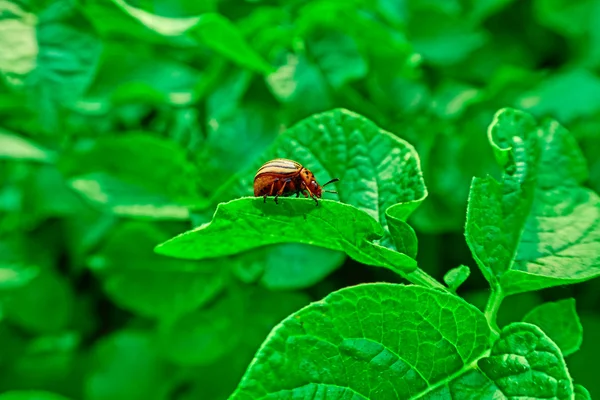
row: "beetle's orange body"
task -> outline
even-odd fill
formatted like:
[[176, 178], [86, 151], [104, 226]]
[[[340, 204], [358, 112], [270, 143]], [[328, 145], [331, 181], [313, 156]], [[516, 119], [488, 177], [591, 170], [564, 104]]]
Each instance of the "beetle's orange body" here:
[[[254, 195], [257, 197], [264, 197], [265, 203], [268, 196], [275, 196], [276, 203], [279, 196], [289, 196], [295, 194], [297, 198], [301, 192], [306, 197], [312, 197], [318, 203], [317, 198], [321, 198], [322, 192], [322, 188], [316, 181], [312, 172], [293, 160], [278, 158], [265, 163], [257, 172], [254, 179]], [[323, 186], [338, 180], [334, 179]]]

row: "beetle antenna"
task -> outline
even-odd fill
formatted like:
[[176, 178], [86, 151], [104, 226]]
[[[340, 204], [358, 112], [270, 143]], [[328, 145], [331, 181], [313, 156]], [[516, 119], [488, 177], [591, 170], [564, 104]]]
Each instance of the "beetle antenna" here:
[[339, 181], [339, 178], [334, 178], [332, 179], [323, 185], [321, 186], [324, 187], [332, 183]]
[[337, 191], [325, 190], [323, 192], [331, 193], [335, 194], [339, 194], [338, 193]]

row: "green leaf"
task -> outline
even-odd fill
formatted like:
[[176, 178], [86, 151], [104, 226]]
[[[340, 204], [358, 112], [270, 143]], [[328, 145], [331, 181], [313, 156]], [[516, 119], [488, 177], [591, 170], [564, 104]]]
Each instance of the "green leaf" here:
[[202, 77], [201, 72], [185, 64], [151, 52], [148, 46], [138, 44], [133, 51], [130, 42], [121, 44], [113, 44], [105, 49], [96, 79], [87, 92], [84, 98], [77, 103], [77, 110], [87, 114], [101, 115], [117, 105], [138, 102], [145, 104], [171, 104], [179, 106], [184, 106], [192, 104], [198, 100], [197, 87]]
[[439, 2], [411, 2], [408, 7], [412, 17], [406, 23], [407, 36], [410, 38], [416, 52], [418, 52], [426, 62], [440, 66], [446, 66], [454, 64], [466, 58], [475, 50], [483, 45], [487, 39], [485, 33], [477, 26], [467, 22], [465, 16], [461, 11], [462, 6], [457, 1]]
[[71, 2], [66, 0], [54, 2], [39, 15], [39, 21], [37, 27], [37, 37], [39, 46], [38, 63], [37, 67], [32, 75], [28, 77], [28, 83], [38, 85], [38, 92], [51, 96], [61, 102], [69, 103], [77, 99], [90, 84], [94, 76], [102, 48], [101, 43], [87, 24], [83, 21]]
[[[285, 244], [281, 245], [260, 247], [257, 251], [263, 250], [266, 263], [259, 257], [255, 263], [261, 265], [264, 271], [260, 278], [260, 283], [265, 287], [271, 290], [284, 290], [301, 289], [310, 287], [321, 281], [344, 263], [347, 257], [344, 253], [323, 248], [293, 244]], [[289, 256], [293, 258], [293, 262], [282, 262], [282, 260], [289, 260]], [[314, 260], [320, 260], [316, 264]]]
[[198, 22], [200, 18], [199, 16], [176, 18], [165, 17], [150, 13], [140, 8], [135, 7], [123, 0], [112, 0], [115, 4], [125, 12], [130, 15], [144, 25], [153, 30], [165, 36], [178, 36], [183, 34], [195, 26]]
[[236, 346], [244, 334], [244, 324], [242, 320], [244, 316], [244, 305], [242, 295], [233, 287], [227, 294], [208, 306], [191, 312], [164, 324], [159, 328], [158, 339], [161, 354], [169, 361], [182, 365], [205, 365], [214, 362]]
[[[600, 80], [597, 75], [585, 69], [580, 68], [568, 70], [558, 73], [546, 80], [537, 88], [521, 97], [518, 104], [525, 109], [537, 115], [550, 115], [555, 117], [562, 123], [568, 123], [578, 118], [591, 118], [600, 111], [600, 106], [595, 100], [600, 97]], [[574, 87], [580, 88], [576, 94], [570, 89]]]
[[560, 349], [563, 355], [567, 356], [579, 350], [583, 339], [583, 330], [576, 311], [575, 303], [575, 299], [566, 299], [555, 302], [547, 302], [530, 311], [523, 319], [523, 321], [538, 326], [549, 337], [554, 341]]
[[197, 16], [174, 18], [157, 15], [133, 6], [122, 0], [113, 0], [121, 9], [149, 28], [166, 36], [180, 36], [185, 34], [197, 39], [202, 43], [242, 66], [249, 68], [261, 73], [269, 73], [272, 68], [259, 54], [250, 47], [241, 33], [231, 21], [219, 14], [213, 13], [205, 13]]
[[[212, 342], [216, 347], [220, 347], [222, 342], [227, 340], [227, 336], [240, 336], [238, 344], [213, 363], [201, 366], [197, 366], [190, 370], [189, 389], [181, 396], [181, 400], [208, 399], [227, 399], [242, 377], [258, 348], [273, 327], [290, 314], [309, 303], [309, 299], [307, 295], [301, 292], [269, 292], [262, 288], [246, 285], [238, 288], [243, 291], [245, 304], [241, 310], [231, 314], [230, 318], [236, 318], [240, 311], [244, 314], [240, 320], [231, 322], [231, 326], [242, 331], [231, 331]], [[187, 351], [192, 354], [186, 358], [201, 356], [195, 349], [204, 345], [203, 340], [209, 336], [200, 333], [206, 332], [201, 325], [190, 324], [190, 331], [201, 332], [194, 337], [182, 331], [173, 336], [174, 340], [183, 339], [182, 346], [172, 344], [172, 349], [182, 357], [185, 345], [189, 344]], [[224, 316], [220, 316], [217, 325], [223, 326]], [[193, 320], [187, 321], [193, 323]]]
[[293, 312], [309, 303], [307, 296], [303, 294], [294, 292], [270, 292], [263, 289], [243, 288], [232, 285], [225, 296], [207, 307], [189, 313], [172, 322], [163, 324], [159, 329], [159, 344], [161, 348], [161, 353], [169, 360], [181, 365], [210, 365], [238, 347], [242, 341], [251, 343], [255, 340], [254, 346], [258, 346], [271, 329], [281, 320]]
[[476, 103], [480, 101], [481, 93], [476, 87], [455, 82], [449, 81], [437, 90], [432, 99], [432, 112], [441, 118], [448, 119], [458, 119], [472, 103]]
[[[29, 101], [36, 109], [37, 124], [34, 129], [53, 132], [58, 128], [58, 112], [61, 107], [69, 107], [81, 96], [93, 79], [102, 46], [90, 27], [77, 11], [72, 0], [61, 0], [49, 3], [48, 7], [36, 16], [19, 9], [15, 6], [9, 6], [6, 13], [2, 12], [9, 20], [1, 19], [5, 29], [0, 29], [0, 53], [7, 55], [0, 58], [0, 63], [12, 64], [4, 72], [8, 74], [8, 81], [12, 87], [27, 94]], [[4, 40], [3, 35], [18, 33], [21, 41], [14, 43], [14, 39]], [[1, 2], [0, 10], [5, 9], [6, 2]]]
[[[19, 359], [22, 354], [27, 341], [20, 335], [17, 328], [10, 325], [3, 320], [0, 324], [0, 340], [3, 345], [2, 350], [0, 353], [0, 366], [6, 371], [8, 365], [14, 365]], [[0, 378], [0, 380], [5, 377], [4, 376]]]
[[[61, 168], [68, 176], [77, 176], [92, 173], [102, 172], [111, 175], [131, 184], [139, 184], [151, 191], [160, 193], [173, 198], [187, 200], [194, 197], [196, 187], [194, 180], [198, 173], [195, 167], [188, 161], [185, 150], [173, 142], [147, 134], [139, 132], [133, 132], [129, 134], [98, 139], [92, 146], [65, 154], [61, 161]], [[162, 167], [158, 169], [152, 168], [158, 165]], [[130, 162], [135, 158], [135, 163]]]
[[474, 176], [482, 171], [496, 172], [497, 168], [493, 159], [493, 154], [487, 143], [487, 138], [482, 133], [489, 124], [489, 111], [472, 114], [473, 106], [466, 107], [475, 87], [454, 83], [444, 85], [431, 95], [415, 93], [422, 102], [436, 101], [436, 112], [443, 114], [438, 117], [425, 117], [419, 108], [405, 117], [402, 126], [408, 126], [406, 130], [402, 130], [402, 137], [414, 143], [422, 161], [423, 174], [427, 177], [427, 186], [430, 194], [427, 199], [411, 218], [411, 224], [416, 230], [436, 234], [459, 231], [465, 227], [465, 206], [469, 193], [469, 184]]
[[490, 356], [479, 361], [478, 365], [482, 372], [495, 383], [501, 393], [508, 397], [539, 399], [573, 399], [573, 384], [560, 350], [555, 343], [542, 332], [538, 327], [525, 323], [514, 323], [504, 328], [499, 339], [494, 344]]
[[244, 198], [219, 204], [211, 222], [184, 233], [156, 247], [156, 253], [182, 258], [199, 260], [233, 255], [262, 246], [281, 243], [303, 243], [345, 252], [355, 260], [370, 265], [386, 267], [396, 271], [411, 272], [416, 268], [416, 263], [412, 258], [379, 245], [375, 242], [383, 237], [384, 232], [380, 225], [366, 213], [351, 206], [329, 200], [321, 200], [317, 207], [312, 199], [282, 198], [277, 205], [273, 202], [264, 203], [262, 198]]
[[0, 3], [0, 72], [5, 79], [10, 83], [17, 83], [21, 80], [36, 67], [36, 57], [39, 51], [36, 36], [35, 26], [38, 20], [35, 14], [29, 13], [14, 2], [3, 0]]
[[[217, 120], [234, 118], [238, 118], [235, 111], [241, 111], [243, 117], [246, 113], [244, 109], [238, 110], [239, 107], [243, 105], [243, 97], [247, 91], [252, 80], [252, 75], [249, 71], [236, 69], [232, 71], [227, 75], [222, 77], [222, 82], [217, 82], [217, 86], [207, 97], [206, 104], [208, 116]], [[261, 119], [265, 119], [263, 123], [268, 124], [267, 120], [261, 115]], [[262, 113], [267, 111], [259, 109]], [[218, 126], [213, 130], [218, 130]]]
[[496, 14], [504, 8], [516, 0], [484, 0], [473, 4], [473, 8], [468, 11], [471, 11], [471, 17], [475, 20], [480, 22], [484, 20], [492, 15]]
[[351, 37], [335, 32], [329, 32], [312, 43], [309, 43], [309, 50], [329, 83], [333, 88], [338, 89], [348, 82], [362, 78], [367, 74], [368, 70], [367, 62], [361, 54], [355, 41]]
[[[386, 284], [370, 284], [347, 288], [331, 294], [321, 302], [314, 303], [289, 317], [276, 327], [258, 352], [232, 399], [273, 399], [300, 396], [348, 395], [357, 399], [372, 399], [376, 387], [378, 397], [395, 399], [482, 398], [525, 397], [535, 399], [570, 399], [573, 395], [573, 386], [560, 350], [538, 327], [525, 323], [515, 323], [504, 328], [491, 350], [487, 350], [490, 338], [489, 327], [479, 311], [456, 296], [421, 287]], [[416, 343], [412, 347], [400, 343]]]
[[125, 217], [149, 220], [189, 220], [190, 216], [189, 207], [193, 205], [185, 202], [177, 202], [160, 193], [152, 192], [140, 185], [130, 184], [119, 179], [103, 173], [95, 173], [72, 178], [69, 183], [72, 188], [93, 204], [111, 212], [115, 215]]
[[386, 218], [391, 237], [395, 246], [396, 250], [409, 256], [416, 259], [418, 247], [418, 241], [415, 233], [412, 227], [405, 222], [407, 216], [403, 215], [406, 211], [403, 204], [397, 204], [387, 209], [386, 214]]
[[321, 301], [310, 305], [290, 316], [274, 329], [260, 349], [231, 399], [321, 398], [326, 397], [364, 399], [378, 398], [395, 399], [421, 398], [453, 377], [473, 369], [471, 364], [485, 353], [490, 337], [490, 331], [482, 313], [456, 296], [423, 287], [386, 284], [366, 284], [340, 290], [331, 294]]
[[60, 167], [65, 174], [71, 176], [70, 185], [93, 203], [109, 208], [118, 215], [156, 219], [189, 219], [189, 207], [201, 202], [195, 182], [198, 172], [195, 166], [188, 161], [185, 151], [175, 143], [140, 133], [134, 133], [124, 136], [109, 137], [97, 140], [90, 148], [65, 152], [60, 162]]
[[136, 222], [124, 223], [109, 237], [103, 247], [89, 259], [88, 264], [102, 279], [104, 289], [114, 302], [127, 309], [150, 318], [167, 319], [176, 318], [197, 308], [213, 298], [223, 287], [226, 270], [221, 262], [199, 262], [185, 261], [162, 257], [153, 253], [152, 247], [171, 236], [150, 223]]
[[466, 237], [472, 253], [487, 280], [495, 287], [500, 287], [506, 295], [584, 281], [600, 275], [600, 200], [596, 193], [581, 186], [587, 175], [585, 161], [573, 137], [556, 122], [551, 121], [539, 126], [530, 115], [513, 109], [503, 109], [498, 112], [489, 130], [489, 138], [498, 162], [504, 169], [502, 181], [498, 182], [490, 177], [473, 179], [467, 212]]
[[207, 135], [195, 158], [195, 163], [201, 167], [202, 175], [199, 184], [208, 197], [214, 193], [215, 189], [223, 185], [235, 174], [245, 170], [253, 163], [257, 156], [264, 152], [278, 135], [279, 130], [271, 111], [257, 105], [247, 106], [234, 103], [229, 105], [225, 101], [225, 96], [230, 103], [236, 91], [231, 85], [226, 85], [208, 98], [213, 103], [210, 109], [214, 114], [210, 114], [210, 123], [207, 129]]
[[0, 394], [0, 400], [68, 400], [68, 398], [61, 395], [45, 391], [33, 390], [23, 390], [21, 391], [11, 391]]
[[[574, 3], [566, 0], [537, 0], [533, 2], [533, 9], [536, 21], [542, 25], [550, 28], [571, 40], [571, 45], [580, 52], [587, 64], [595, 65], [596, 66], [600, 64], [600, 27], [598, 23], [600, 16], [600, 5], [595, 0], [585, 0]], [[564, 104], [568, 107], [568, 102]]]
[[129, 329], [116, 332], [105, 337], [95, 345], [90, 358], [90, 369], [85, 379], [85, 398], [91, 400], [128, 400], [139, 399], [158, 400], [166, 398], [172, 384], [173, 367], [169, 368], [159, 356], [155, 350], [155, 344], [150, 334], [139, 330]]
[[266, 83], [274, 97], [282, 103], [288, 106], [293, 112], [294, 118], [302, 118], [315, 113], [319, 112], [332, 106], [331, 94], [329, 91], [325, 77], [316, 65], [309, 60], [305, 54], [298, 54], [282, 51], [277, 60], [277, 66], [276, 70], [266, 76]]
[[207, 13], [200, 16], [198, 23], [191, 33], [207, 46], [229, 58], [240, 65], [251, 69], [259, 73], [268, 74], [273, 70], [272, 66], [263, 59], [257, 52], [252, 49], [246, 41], [243, 36], [233, 23], [221, 15], [214, 13]]
[[[504, 299], [497, 316], [497, 326], [502, 327], [514, 322], [522, 321], [527, 312], [543, 303], [541, 292], [526, 292], [510, 296]], [[488, 287], [485, 289], [480, 289], [465, 291], [462, 296], [465, 300], [474, 305], [483, 311], [485, 308], [490, 296], [490, 291]]]
[[566, 365], [557, 346], [536, 326], [524, 323], [515, 323], [504, 328], [498, 340], [494, 343], [489, 356], [478, 360], [478, 370], [472, 370], [458, 377], [436, 391], [429, 393], [427, 399], [448, 398], [477, 398], [494, 399], [498, 398], [559, 399], [573, 399], [574, 389]]
[[451, 398], [456, 399], [505, 399], [509, 398], [546, 399], [550, 398], [560, 400], [573, 399], [573, 386], [565, 363], [557, 346], [536, 326], [524, 323], [514, 323], [504, 328], [499, 338], [494, 344], [488, 356], [480, 359], [477, 363], [478, 369], [472, 369], [461, 375], [456, 377], [434, 391], [429, 392], [424, 398], [429, 399]]
[[37, 276], [39, 272], [38, 268], [31, 266], [27, 267], [19, 264], [13, 264], [0, 261], [0, 290], [12, 289], [24, 286]]
[[[252, 180], [257, 169], [267, 160], [279, 157], [295, 159], [313, 172], [321, 183], [332, 177], [338, 177], [342, 180], [335, 185], [340, 200], [365, 210], [384, 226], [391, 217], [403, 222], [427, 195], [420, 168], [418, 156], [410, 144], [383, 130], [367, 119], [347, 110], [337, 109], [312, 116], [298, 123], [279, 136], [265, 153], [256, 159], [250, 167], [238, 173], [229, 183], [218, 190], [213, 198], [213, 202], [228, 201], [236, 197], [253, 195]], [[309, 245], [289, 244], [286, 251], [280, 250], [281, 259], [286, 259], [290, 269], [297, 271], [308, 268], [310, 264], [298, 262], [295, 256], [299, 253], [314, 254], [323, 266], [322, 272], [331, 271], [340, 265], [339, 256], [329, 251], [320, 251]], [[240, 262], [247, 265], [268, 262], [267, 271], [279, 272], [281, 263], [264, 253], [248, 252]], [[416, 252], [416, 241], [409, 229], [405, 229], [406, 251]], [[394, 246], [388, 234], [381, 243], [386, 246]], [[291, 281], [284, 287], [301, 288], [301, 284]], [[385, 212], [391, 205], [396, 205], [386, 217]]]
[[574, 387], [575, 400], [590, 400], [592, 399], [590, 394], [588, 390], [582, 386], [577, 384]]
[[[65, 278], [50, 270], [39, 270], [41, 271], [25, 284], [2, 293], [2, 301], [6, 319], [29, 331], [36, 333], [53, 333], [65, 328], [71, 322], [75, 299], [73, 290]], [[47, 311], [51, 309], [51, 314]]]
[[335, 109], [304, 119], [279, 136], [265, 153], [255, 161], [252, 167], [238, 174], [231, 187], [225, 188], [215, 196], [214, 201], [228, 201], [235, 197], [253, 195], [253, 178], [258, 168], [266, 161], [280, 157], [294, 159], [313, 172], [320, 183], [334, 177], [340, 178], [340, 182], [335, 184], [339, 199], [366, 212], [382, 225], [387, 227], [386, 212], [389, 207], [398, 203], [403, 203], [394, 207], [394, 217], [405, 220], [426, 197], [427, 193], [420, 168], [418, 155], [410, 144], [383, 130], [366, 118], [344, 109]]
[[[595, 360], [600, 359], [600, 343], [594, 339], [600, 336], [600, 316], [595, 312], [591, 310], [587, 312], [582, 311], [580, 317], [585, 336], [580, 349], [569, 357], [568, 362], [569, 370], [575, 382], [585, 386], [585, 387], [595, 398], [597, 393], [600, 393], [600, 383], [595, 369], [590, 368], [591, 360]], [[595, 282], [589, 289], [596, 291], [596, 287]]]
[[[13, 361], [11, 367], [6, 369], [0, 378], [0, 391], [15, 389], [32, 389], [47, 390], [77, 399], [76, 394], [79, 390], [73, 386], [73, 379], [79, 375], [83, 365], [78, 358], [77, 348], [81, 346], [80, 335], [72, 331], [64, 331], [60, 333], [29, 338], [18, 351], [19, 357]], [[15, 343], [8, 342], [7, 344], [14, 345]]]
[[0, 129], [0, 159], [13, 159], [43, 162], [50, 162], [55, 156], [49, 151], [26, 139]]
[[[287, 290], [302, 289], [310, 287], [321, 281], [342, 265], [346, 259], [346, 253], [313, 246], [295, 243], [268, 245], [228, 258], [228, 262], [234, 275], [243, 282], [248, 283], [258, 282], [267, 289], [274, 290]], [[287, 261], [282, 263], [282, 259]], [[316, 258], [319, 262], [315, 263]]]
[[452, 269], [447, 272], [444, 276], [444, 281], [448, 286], [448, 287], [454, 291], [456, 291], [460, 285], [465, 282], [468, 278], [470, 274], [470, 267], [463, 265]]
[[73, 216], [86, 211], [86, 205], [78, 195], [71, 189], [58, 169], [53, 165], [43, 165], [32, 165], [28, 172], [27, 179], [24, 180], [21, 189], [21, 212], [26, 215], [21, 217], [25, 225], [34, 226], [48, 218], [57, 217]]
[[[387, 73], [392, 73], [396, 76], [415, 67], [411, 61], [412, 47], [404, 33], [404, 27], [390, 27], [379, 19], [380, 3], [358, 3], [327, 1], [303, 2], [299, 12], [299, 18], [294, 21], [295, 32], [300, 32], [306, 36], [310, 33], [317, 38], [326, 36], [322, 31], [340, 33], [352, 37], [359, 48], [361, 54], [374, 62], [379, 68]], [[394, 5], [399, 8], [404, 8], [404, 5]]]

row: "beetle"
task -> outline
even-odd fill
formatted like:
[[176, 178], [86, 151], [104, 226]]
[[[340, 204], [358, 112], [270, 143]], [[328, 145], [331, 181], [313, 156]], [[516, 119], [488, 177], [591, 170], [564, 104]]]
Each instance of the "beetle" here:
[[265, 203], [268, 196], [275, 196], [275, 204], [279, 196], [289, 196], [295, 193], [298, 198], [301, 192], [306, 198], [310, 197], [315, 200], [318, 207], [318, 198], [321, 198], [323, 192], [338, 193], [334, 191], [324, 190], [322, 188], [340, 179], [336, 178], [332, 179], [322, 186], [318, 184], [312, 172], [297, 162], [292, 160], [282, 158], [278, 158], [267, 162], [259, 168], [254, 178], [254, 193], [255, 197], [263, 197]]

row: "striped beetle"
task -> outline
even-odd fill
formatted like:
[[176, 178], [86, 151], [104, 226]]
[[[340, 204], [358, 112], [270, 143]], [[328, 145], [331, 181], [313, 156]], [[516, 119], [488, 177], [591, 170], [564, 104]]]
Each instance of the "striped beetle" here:
[[334, 191], [322, 190], [322, 188], [333, 182], [339, 181], [338, 177], [333, 179], [321, 186], [318, 184], [312, 172], [307, 169], [297, 162], [289, 159], [277, 158], [262, 165], [257, 172], [254, 179], [254, 195], [257, 197], [263, 197], [265, 203], [268, 196], [273, 196], [276, 204], [279, 196], [289, 196], [295, 193], [297, 198], [301, 192], [307, 198], [310, 196], [318, 204], [318, 198], [321, 198], [322, 192], [338, 193]]

